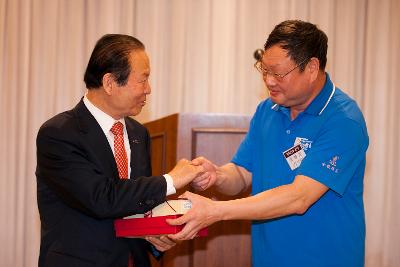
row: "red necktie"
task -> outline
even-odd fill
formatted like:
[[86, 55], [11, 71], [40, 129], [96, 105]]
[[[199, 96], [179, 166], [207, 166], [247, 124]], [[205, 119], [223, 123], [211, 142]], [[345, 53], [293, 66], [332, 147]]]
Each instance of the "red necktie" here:
[[117, 166], [120, 179], [128, 179], [128, 160], [127, 155], [124, 144], [123, 128], [124, 128], [123, 124], [121, 122], [117, 122], [112, 126], [111, 131], [114, 135], [114, 155]]
[[[114, 134], [114, 155], [117, 166], [120, 179], [128, 179], [128, 160], [124, 144], [123, 127], [124, 127], [122, 123], [120, 122], [115, 122], [110, 131]], [[128, 267], [134, 267], [134, 265], [133, 258], [131, 253], [129, 253], [128, 263]]]

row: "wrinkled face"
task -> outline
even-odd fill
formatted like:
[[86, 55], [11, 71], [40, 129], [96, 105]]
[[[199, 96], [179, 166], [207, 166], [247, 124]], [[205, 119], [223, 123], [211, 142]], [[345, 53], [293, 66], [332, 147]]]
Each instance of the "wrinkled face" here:
[[298, 65], [288, 56], [286, 50], [282, 49], [279, 45], [275, 45], [265, 51], [262, 59], [263, 79], [268, 89], [272, 101], [277, 104], [287, 107], [293, 107], [305, 105], [311, 97], [313, 92], [311, 86], [313, 79], [311, 76], [306, 64], [305, 70], [301, 72]]
[[120, 86], [115, 82], [114, 85], [115, 89], [112, 94], [111, 103], [115, 116], [120, 118], [126, 116], [134, 116], [139, 114], [146, 103], [146, 96], [151, 93], [151, 88], [149, 82], [150, 69], [149, 58], [144, 50], [136, 50], [131, 52], [130, 57], [131, 71], [126, 85]]

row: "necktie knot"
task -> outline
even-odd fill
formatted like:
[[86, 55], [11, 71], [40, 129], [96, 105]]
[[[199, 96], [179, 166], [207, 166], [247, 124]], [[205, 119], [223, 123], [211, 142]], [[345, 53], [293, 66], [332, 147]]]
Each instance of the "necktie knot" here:
[[115, 122], [110, 131], [115, 135], [123, 135], [123, 124], [120, 122]]

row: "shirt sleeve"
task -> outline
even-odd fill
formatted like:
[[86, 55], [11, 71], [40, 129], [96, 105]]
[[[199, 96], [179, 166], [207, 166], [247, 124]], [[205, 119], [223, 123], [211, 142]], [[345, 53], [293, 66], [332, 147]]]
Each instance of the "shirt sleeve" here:
[[339, 194], [343, 195], [347, 186], [356, 172], [359, 165], [365, 162], [365, 155], [368, 145], [368, 137], [365, 128], [359, 123], [351, 119], [347, 118], [337, 122], [328, 123], [334, 127], [326, 128], [315, 141], [310, 149], [306, 152], [306, 156], [297, 170], [297, 174], [307, 176], [320, 182]]
[[167, 185], [166, 197], [167, 196], [168, 196], [176, 193], [176, 189], [173, 184], [173, 180], [171, 176], [169, 174], [165, 174], [163, 175], [166, 181]]
[[250, 172], [254, 172], [254, 165], [253, 167], [254, 160], [253, 160], [255, 149], [255, 145], [257, 142], [257, 135], [258, 131], [257, 127], [258, 127], [256, 122], [258, 115], [257, 111], [250, 122], [249, 130], [246, 135], [244, 139], [241, 143], [231, 161], [233, 164], [243, 167]]

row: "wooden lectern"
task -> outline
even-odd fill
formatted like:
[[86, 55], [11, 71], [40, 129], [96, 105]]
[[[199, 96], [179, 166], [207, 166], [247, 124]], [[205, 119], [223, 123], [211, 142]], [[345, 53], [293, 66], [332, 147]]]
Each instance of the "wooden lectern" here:
[[[218, 165], [228, 163], [232, 157], [247, 131], [251, 117], [247, 116], [222, 114], [195, 114], [183, 113], [173, 115], [144, 124], [150, 133], [152, 144], [152, 167], [154, 176], [167, 173], [173, 168], [178, 160], [182, 158], [192, 159], [202, 155]], [[185, 241], [166, 252], [160, 262], [152, 260], [152, 267], [172, 267], [176, 266], [187, 267], [241, 266], [242, 267], [251, 266], [250, 221], [223, 221], [208, 227], [208, 236]], [[247, 196], [249, 191], [243, 193], [239, 196], [227, 197], [209, 189], [199, 194], [212, 198], [220, 200]], [[189, 186], [179, 191], [178, 195], [186, 190], [194, 191]]]

